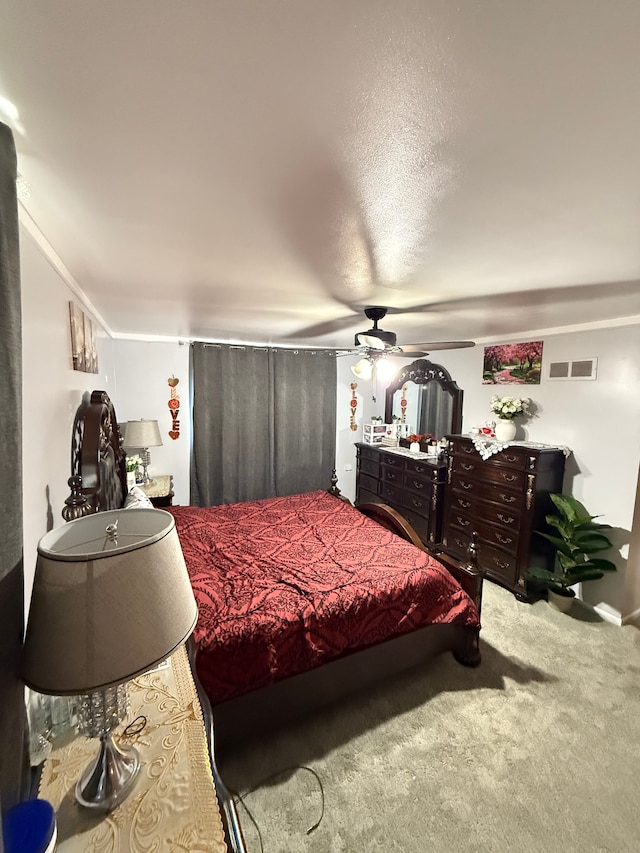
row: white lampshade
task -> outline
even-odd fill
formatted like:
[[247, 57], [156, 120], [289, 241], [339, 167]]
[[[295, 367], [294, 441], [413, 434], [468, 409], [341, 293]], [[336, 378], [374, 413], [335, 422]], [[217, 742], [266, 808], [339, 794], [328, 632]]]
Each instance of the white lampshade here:
[[391, 380], [395, 373], [396, 369], [392, 362], [382, 356], [375, 361], [375, 370], [378, 377], [384, 381]]
[[351, 366], [351, 370], [357, 378], [364, 380], [370, 379], [373, 371], [373, 364], [371, 360], [367, 358], [361, 358], [356, 364]]
[[59, 695], [87, 694], [98, 689], [124, 682], [149, 669], [167, 657], [188, 638], [196, 624], [197, 609], [172, 514], [158, 509], [124, 509], [98, 513], [75, 520], [46, 534], [38, 544], [38, 556], [23, 654], [22, 677], [27, 685], [38, 692]]
[[163, 444], [157, 420], [130, 420], [126, 423], [123, 441], [124, 448], [147, 448], [155, 446], [160, 446]]

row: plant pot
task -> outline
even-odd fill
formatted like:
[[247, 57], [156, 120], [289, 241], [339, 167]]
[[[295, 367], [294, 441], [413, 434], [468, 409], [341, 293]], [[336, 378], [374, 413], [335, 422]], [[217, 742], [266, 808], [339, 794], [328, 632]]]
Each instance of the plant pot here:
[[516, 425], [513, 420], [503, 419], [499, 418], [496, 423], [495, 430], [495, 436], [498, 441], [505, 442], [511, 441], [515, 438], [516, 432]]
[[571, 609], [575, 598], [575, 594], [572, 590], [560, 593], [550, 589], [548, 591], [548, 601], [550, 605], [559, 611], [565, 613]]
[[416, 452], [414, 453], [420, 452], [420, 443], [418, 442], [411, 442], [409, 446], [409, 450], [412, 452]]

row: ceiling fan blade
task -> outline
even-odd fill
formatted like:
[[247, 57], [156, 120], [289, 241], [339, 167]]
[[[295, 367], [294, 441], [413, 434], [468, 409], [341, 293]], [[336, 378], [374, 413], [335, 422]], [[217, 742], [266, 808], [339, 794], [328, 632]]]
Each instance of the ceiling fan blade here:
[[431, 351], [453, 349], [475, 347], [475, 341], [460, 340], [458, 341], [424, 342], [401, 346], [400, 348], [404, 353], [413, 355], [419, 351], [426, 350]]
[[361, 320], [355, 312], [353, 316], [346, 316], [332, 320], [328, 320], [319, 322], [298, 330], [282, 338], [284, 340], [293, 340], [320, 337], [352, 328]]
[[426, 351], [413, 350], [408, 352], [400, 351], [396, 351], [388, 352], [384, 353], [384, 358], [391, 357], [405, 358], [427, 357], [430, 353]]

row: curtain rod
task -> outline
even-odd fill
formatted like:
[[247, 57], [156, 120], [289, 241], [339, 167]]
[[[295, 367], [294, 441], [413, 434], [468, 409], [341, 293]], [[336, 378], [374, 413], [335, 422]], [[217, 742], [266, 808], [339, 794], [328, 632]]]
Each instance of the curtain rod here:
[[[265, 352], [272, 351], [276, 351], [293, 354], [308, 353], [312, 355], [320, 355], [325, 354], [334, 357], [337, 355], [337, 351], [331, 350], [318, 350], [311, 348], [302, 348], [298, 349], [283, 347], [274, 347], [262, 346], [213, 343], [205, 343], [201, 344], [205, 348], [219, 348], [226, 347], [230, 349], [243, 350], [253, 349], [255, 351], [261, 351]], [[191, 345], [199, 344], [197, 341], [192, 341]]]

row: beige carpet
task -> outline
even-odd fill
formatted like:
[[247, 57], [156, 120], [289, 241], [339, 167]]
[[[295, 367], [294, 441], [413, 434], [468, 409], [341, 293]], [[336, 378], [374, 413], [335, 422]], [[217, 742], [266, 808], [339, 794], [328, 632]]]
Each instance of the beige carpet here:
[[[421, 671], [415, 670], [285, 733], [249, 746], [223, 767], [228, 787], [241, 792], [260, 784], [245, 800], [260, 829], [265, 853], [340, 853], [455, 851], [640, 851], [640, 630], [604, 623], [578, 603], [566, 616], [542, 601], [531, 606], [517, 602], [511, 593], [487, 582], [483, 614], [483, 662], [477, 670], [464, 669], [448, 653]], [[310, 835], [305, 832], [320, 818], [321, 794], [315, 776], [303, 769], [287, 771], [265, 783], [261, 781], [280, 769], [298, 765], [310, 766], [321, 779], [325, 799], [323, 820]], [[240, 815], [249, 853], [261, 850], [259, 835], [240, 805]]]

